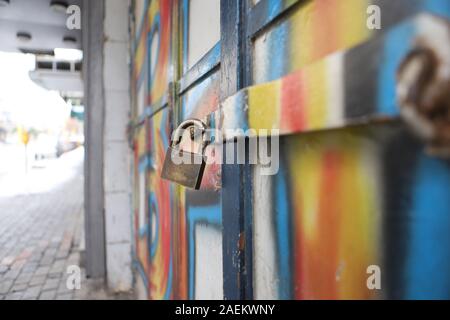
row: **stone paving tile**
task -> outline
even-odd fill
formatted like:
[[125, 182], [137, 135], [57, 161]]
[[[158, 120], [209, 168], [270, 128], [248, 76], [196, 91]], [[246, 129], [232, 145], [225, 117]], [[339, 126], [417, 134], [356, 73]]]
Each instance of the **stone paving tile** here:
[[8, 256], [8, 257], [3, 258], [1, 262], [0, 263], [0, 264], [4, 266], [8, 266], [8, 267], [12, 265], [15, 259], [16, 258], [12, 256]]
[[22, 299], [24, 292], [22, 291], [20, 292], [14, 292], [7, 295], [4, 299], [5, 300], [22, 300]]
[[27, 262], [26, 259], [19, 259], [21, 260], [16, 260], [11, 266], [11, 270], [21, 270], [26, 263]]
[[34, 276], [29, 283], [30, 288], [31, 287], [35, 286], [42, 285], [44, 284], [46, 280], [46, 276], [44, 275], [40, 275], [42, 276]]
[[9, 267], [2, 265], [0, 265], [0, 275], [4, 274], [5, 273], [9, 270]]
[[13, 281], [9, 280], [2, 280], [2, 282], [0, 284], [0, 293], [1, 295], [5, 295], [9, 292], [13, 285]]
[[59, 288], [58, 286], [57, 293], [59, 295], [74, 294], [74, 290], [68, 289], [65, 284], [65, 282], [63, 286], [62, 284]]
[[28, 287], [29, 286], [25, 283], [21, 284], [14, 284], [12, 288], [11, 287], [10, 292], [17, 293], [17, 292], [21, 292], [25, 291]]
[[32, 276], [35, 272], [37, 270], [38, 266], [36, 263], [31, 262], [31, 263], [26, 264], [23, 268], [21, 272], [21, 275], [28, 275]]
[[13, 270], [11, 269], [5, 273], [2, 277], [3, 280], [10, 280], [14, 281], [18, 276], [20, 274], [20, 270]]
[[74, 294], [72, 293], [67, 293], [63, 294], [57, 294], [56, 299], [57, 300], [73, 300], [74, 296]]
[[35, 286], [37, 287], [28, 288], [24, 293], [22, 297], [23, 300], [36, 300], [39, 296], [41, 292], [41, 287], [39, 286]]
[[61, 250], [57, 252], [56, 259], [63, 259], [67, 258], [69, 254], [69, 250]]
[[46, 256], [42, 256], [44, 257], [40, 260], [40, 265], [43, 266], [50, 266], [53, 262], [53, 257]]
[[28, 284], [31, 280], [33, 276], [31, 273], [24, 273], [22, 272], [15, 281], [15, 285], [20, 284]]
[[49, 273], [47, 276], [48, 279], [60, 279], [62, 278], [64, 274], [62, 273]]
[[60, 280], [59, 278], [57, 279], [47, 279], [47, 280], [42, 288], [42, 291], [52, 290], [56, 290], [57, 289], [59, 285]]
[[74, 252], [70, 254], [67, 260], [65, 265], [66, 267], [71, 265], [75, 265], [81, 260], [79, 252]]
[[50, 267], [48, 266], [41, 266], [35, 271], [34, 275], [39, 276], [46, 276], [50, 270]]
[[42, 254], [40, 253], [36, 253], [32, 255], [31, 255], [29, 259], [29, 262], [36, 262], [40, 261], [40, 260], [42, 256]]
[[33, 249], [31, 248], [26, 248], [18, 255], [17, 259], [22, 260], [22, 259], [26, 259], [30, 258], [33, 252]]
[[56, 291], [54, 290], [50, 290], [52, 291], [46, 291], [41, 293], [39, 297], [39, 300], [54, 300], [56, 297]]
[[53, 264], [49, 272], [51, 274], [55, 273], [59, 273], [59, 274], [64, 272], [66, 268], [65, 269], [65, 265], [66, 261], [64, 260], [56, 260]]

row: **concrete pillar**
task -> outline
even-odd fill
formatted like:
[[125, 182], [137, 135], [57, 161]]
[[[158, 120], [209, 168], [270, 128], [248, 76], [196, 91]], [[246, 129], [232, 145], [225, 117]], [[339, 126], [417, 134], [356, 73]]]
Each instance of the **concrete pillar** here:
[[131, 289], [132, 285], [131, 256], [131, 184], [130, 151], [128, 145], [126, 130], [130, 117], [130, 103], [129, 52], [129, 35], [128, 22], [129, 16], [128, 1], [120, 0], [105, 0], [104, 35], [104, 59], [103, 82], [105, 102], [104, 132], [103, 171], [106, 237], [106, 262], [108, 287], [114, 291], [126, 291]]
[[94, 1], [84, 0], [83, 37], [85, 58], [84, 75], [85, 84], [86, 122], [85, 206], [86, 264], [87, 276], [93, 278], [104, 278], [112, 291], [129, 291], [132, 286], [131, 255], [131, 186], [130, 153], [127, 140], [126, 130], [130, 115], [129, 58], [128, 1], [120, 0], [98, 0]]

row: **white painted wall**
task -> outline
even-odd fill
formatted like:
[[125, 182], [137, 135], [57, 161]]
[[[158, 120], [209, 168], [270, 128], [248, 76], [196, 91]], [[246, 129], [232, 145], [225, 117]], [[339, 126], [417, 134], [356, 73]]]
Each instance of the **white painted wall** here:
[[135, 0], [134, 2], [135, 6], [134, 15], [135, 13], [136, 23], [136, 28], [137, 28], [141, 25], [144, 15], [145, 4], [146, 0]]
[[148, 294], [147, 289], [144, 282], [143, 278], [141, 276], [135, 276], [134, 293], [137, 300], [141, 300], [146, 301], [148, 300]]
[[253, 256], [254, 270], [253, 276], [254, 294], [256, 300], [271, 300], [278, 299], [277, 288], [277, 278], [275, 238], [275, 233], [273, 221], [272, 192], [272, 176], [262, 175], [261, 172], [262, 167], [257, 164], [254, 168], [253, 182], [254, 198], [258, 201], [254, 201], [253, 216], [254, 231], [253, 240], [254, 252]]
[[189, 0], [189, 23], [188, 56], [188, 67], [191, 68], [220, 40], [220, 0]]
[[131, 215], [130, 202], [131, 193], [130, 178], [130, 154], [127, 139], [126, 130], [130, 114], [129, 65], [128, 1], [120, 0], [105, 0], [104, 35], [104, 79], [103, 84], [105, 101], [104, 160], [104, 173], [106, 245], [107, 282], [110, 289], [115, 292], [126, 291], [132, 289], [131, 252], [131, 228], [130, 219]]
[[222, 242], [222, 232], [218, 228], [199, 223], [195, 228], [195, 241], [196, 245], [195, 252], [195, 300], [223, 300], [223, 273]]

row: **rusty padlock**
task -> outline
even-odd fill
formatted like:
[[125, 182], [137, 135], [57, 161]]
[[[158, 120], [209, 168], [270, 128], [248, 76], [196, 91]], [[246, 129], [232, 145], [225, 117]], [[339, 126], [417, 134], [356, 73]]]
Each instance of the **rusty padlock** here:
[[[207, 127], [201, 120], [195, 119], [190, 119], [180, 124], [180, 125], [174, 133], [170, 144], [166, 154], [161, 176], [163, 179], [171, 181], [189, 188], [198, 190], [200, 188], [203, 175], [206, 166], [207, 158], [204, 154], [206, 148], [209, 143], [204, 138]], [[193, 153], [185, 151], [179, 148], [184, 132], [188, 127], [191, 131], [191, 140], [195, 138], [196, 134], [201, 133], [202, 138], [201, 153]]]

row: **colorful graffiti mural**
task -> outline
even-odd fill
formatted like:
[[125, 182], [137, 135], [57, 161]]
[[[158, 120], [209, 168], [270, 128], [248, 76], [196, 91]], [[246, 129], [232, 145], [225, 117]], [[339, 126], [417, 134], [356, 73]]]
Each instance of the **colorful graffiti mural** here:
[[164, 157], [165, 150], [169, 144], [171, 128], [168, 109], [157, 111], [153, 117], [149, 118], [145, 117], [147, 110], [151, 109], [161, 101], [166, 93], [171, 75], [169, 70], [172, 26], [171, 17], [171, 1], [145, 1], [141, 6], [145, 11], [138, 30], [133, 67], [133, 82], [132, 89], [137, 101], [134, 103], [142, 106], [135, 111], [137, 117], [143, 119], [136, 137], [135, 151], [136, 155], [135, 178], [135, 193], [137, 197], [135, 204], [134, 226], [135, 230], [135, 261], [138, 269], [146, 284], [148, 291], [148, 296], [152, 299], [168, 299], [173, 297], [172, 284], [174, 279], [173, 235], [172, 223], [174, 210], [172, 205], [173, 189], [168, 183], [160, 178], [160, 172]]
[[[252, 70], [254, 84], [275, 80], [335, 52], [351, 48], [388, 30], [394, 25], [409, 17], [421, 12], [427, 12], [448, 18], [449, 2], [440, 0], [413, 0], [409, 1], [371, 0], [351, 0], [345, 1], [333, 0], [306, 1], [286, 19], [267, 31], [258, 35], [254, 42], [253, 53], [254, 57]], [[367, 27], [367, 8], [372, 5], [377, 5], [382, 13], [382, 30], [372, 30]], [[286, 6], [292, 1], [266, 0], [265, 11], [268, 16]]]
[[[132, 72], [132, 96], [134, 107], [134, 206], [135, 264], [150, 299], [224, 299], [225, 260], [236, 258], [221, 248], [230, 236], [223, 221], [225, 215], [240, 214], [251, 221], [242, 232], [252, 240], [245, 246], [239, 241], [235, 244], [239, 249], [252, 251], [250, 290], [249, 298], [322, 299], [450, 298], [450, 256], [448, 248], [450, 230], [448, 193], [450, 181], [449, 161], [427, 157], [421, 143], [398, 121], [400, 116], [396, 98], [396, 74], [403, 57], [414, 47], [417, 37], [432, 37], [433, 27], [450, 19], [450, 6], [447, 0], [331, 0], [297, 1], [259, 0], [252, 8], [248, 18], [260, 25], [247, 26], [249, 34], [241, 42], [251, 40], [245, 56], [238, 58], [249, 85], [220, 102], [221, 88], [227, 80], [221, 77], [220, 55], [227, 51], [220, 42], [193, 68], [188, 69], [189, 1], [154, 0], [133, 2], [141, 19], [135, 19]], [[200, 191], [191, 191], [161, 179], [160, 172], [172, 131], [181, 121], [193, 117], [204, 119], [214, 129], [281, 129], [280, 172], [272, 177], [261, 176], [259, 165], [251, 169], [251, 177], [240, 188], [247, 212], [226, 212], [223, 198], [230, 190], [221, 187], [221, 166], [211, 165], [207, 168]], [[368, 30], [367, 25], [367, 8], [370, 4], [379, 6], [383, 13], [383, 30]], [[367, 268], [374, 265], [382, 270], [382, 290], [369, 290]], [[211, 145], [206, 151], [209, 157], [221, 157], [221, 153]], [[229, 144], [235, 136], [225, 136]]]
[[[271, 261], [265, 261], [265, 267], [271, 264], [277, 272], [272, 275], [272, 282], [278, 284], [271, 298], [300, 299], [419, 299], [448, 298], [449, 278], [447, 271], [450, 262], [448, 248], [439, 244], [449, 240], [448, 235], [449, 224], [448, 215], [450, 204], [444, 195], [449, 186], [449, 163], [426, 156], [420, 143], [402, 128], [391, 125], [373, 126], [288, 137], [282, 139], [281, 149], [283, 156], [280, 173], [271, 179], [270, 198], [273, 203], [268, 218], [274, 221], [271, 241], [275, 243], [276, 254]], [[372, 265], [379, 266], [382, 271], [382, 290], [369, 290], [366, 284], [368, 277], [367, 268]], [[255, 226], [264, 225], [265, 213], [254, 212]], [[262, 281], [256, 285], [257, 296], [268, 289]], [[259, 270], [258, 259], [255, 258], [255, 268]]]
[[[378, 122], [399, 116], [400, 109], [397, 104], [396, 79], [402, 60], [415, 46], [415, 39], [422, 37], [436, 37], [435, 28], [445, 27], [445, 20], [423, 14], [400, 23], [382, 35], [346, 51], [340, 51], [327, 56], [279, 79], [245, 88], [222, 103], [222, 108], [209, 115], [211, 123], [216, 124], [218, 129], [223, 130], [247, 129], [264, 130], [279, 129], [281, 135], [335, 128], [361, 123]], [[354, 76], [354, 71], [358, 71], [358, 77]], [[363, 92], [356, 96], [354, 92]]]
[[[400, 112], [396, 102], [396, 73], [401, 61], [421, 33], [434, 18], [416, 17], [415, 13], [424, 11], [448, 18], [450, 6], [444, 1], [418, 1], [399, 4], [385, 1], [312, 1], [302, 6], [285, 21], [256, 39], [253, 75], [255, 83], [263, 83], [246, 89], [224, 103], [224, 108], [214, 116], [223, 128], [277, 128], [290, 137], [282, 137], [280, 173], [268, 181], [255, 170], [254, 202], [265, 202], [253, 212], [255, 230], [254, 285], [255, 297], [291, 299], [418, 299], [449, 298], [449, 277], [446, 271], [450, 265], [448, 246], [440, 247], [438, 241], [448, 241], [450, 202], [445, 200], [434, 210], [429, 200], [448, 191], [448, 161], [432, 159], [424, 154], [423, 146], [399, 125], [368, 125], [371, 118], [384, 122]], [[383, 32], [379, 34], [368, 32], [363, 19], [368, 3], [380, 5], [384, 12], [389, 12]], [[382, 270], [382, 290], [369, 290], [366, 284], [368, 277], [367, 268], [373, 264]], [[364, 127], [345, 129], [348, 124], [356, 124], [363, 119]], [[264, 232], [271, 240], [264, 239], [258, 234]], [[275, 251], [274, 255], [267, 253], [267, 247]], [[339, 28], [342, 23], [356, 25]], [[350, 47], [355, 47], [347, 51], [335, 52]], [[441, 177], [432, 178], [439, 170]], [[430, 283], [423, 281], [429, 275]], [[313, 22], [320, 21], [320, 27]]]
[[[216, 242], [214, 249], [219, 258], [215, 272], [221, 272], [221, 203], [216, 181], [220, 180], [220, 166], [210, 166], [207, 170], [201, 192], [194, 193], [180, 187], [175, 186], [160, 178], [162, 166], [173, 128], [180, 119], [194, 116], [203, 117], [212, 111], [211, 106], [218, 106], [218, 76], [214, 75], [177, 97], [171, 96], [169, 84], [180, 72], [172, 66], [179, 64], [180, 70], [184, 69], [182, 60], [178, 58], [181, 53], [173, 49], [178, 47], [175, 41], [184, 42], [185, 38], [178, 39], [171, 30], [175, 29], [179, 22], [172, 19], [176, 11], [187, 9], [182, 6], [178, 7], [178, 1], [144, 1], [138, 6], [146, 11], [135, 28], [136, 32], [134, 50], [132, 91], [135, 108], [134, 116], [139, 129], [135, 131], [135, 198], [134, 202], [135, 266], [144, 282], [149, 299], [193, 299], [202, 295], [202, 291], [196, 291], [203, 272], [198, 264], [202, 260], [198, 257], [205, 252], [204, 247], [213, 244], [202, 241], [205, 229], [212, 228]], [[213, 155], [214, 151], [210, 148], [208, 152]], [[212, 250], [207, 248], [206, 254]]]

